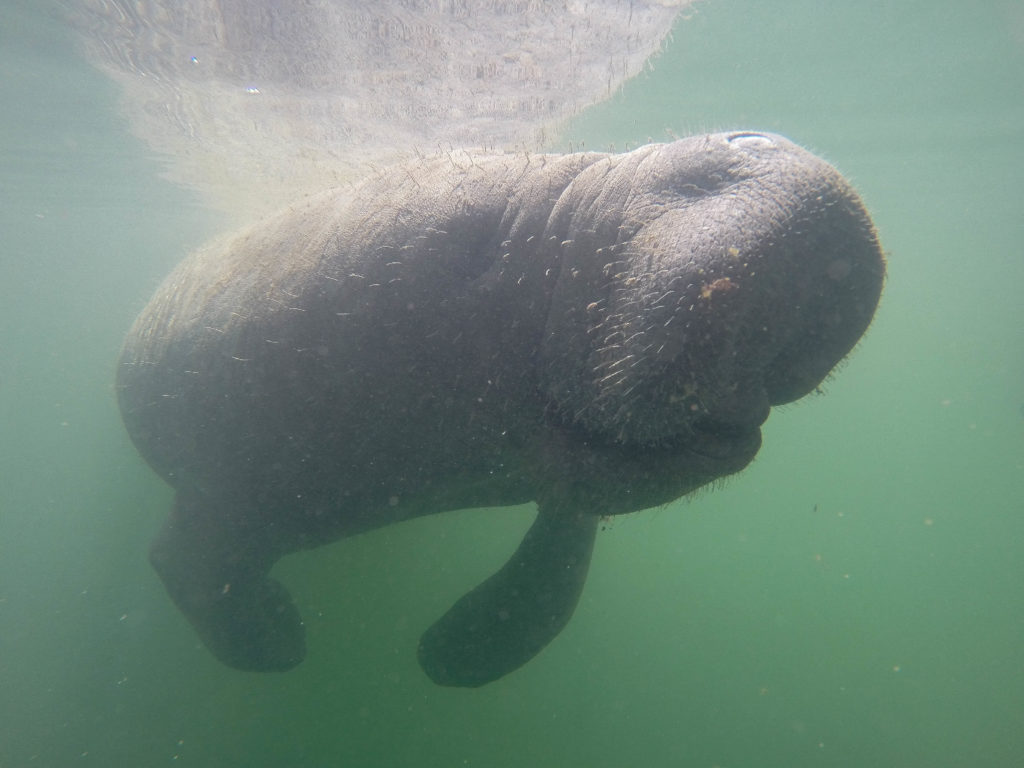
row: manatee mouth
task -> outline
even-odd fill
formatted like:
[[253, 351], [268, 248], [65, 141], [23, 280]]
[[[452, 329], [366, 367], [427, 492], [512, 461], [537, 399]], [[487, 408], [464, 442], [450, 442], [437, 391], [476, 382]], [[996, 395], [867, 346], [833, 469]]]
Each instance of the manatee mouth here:
[[685, 441], [686, 450], [698, 456], [718, 462], [737, 463], [741, 467], [749, 463], [760, 448], [761, 442], [760, 424], [739, 425], [711, 419], [701, 419], [692, 424], [692, 431]]

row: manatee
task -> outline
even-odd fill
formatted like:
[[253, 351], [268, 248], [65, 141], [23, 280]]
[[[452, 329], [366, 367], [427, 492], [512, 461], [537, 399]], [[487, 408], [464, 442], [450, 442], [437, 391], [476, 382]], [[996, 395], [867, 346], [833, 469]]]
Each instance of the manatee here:
[[761, 447], [760, 427], [773, 407], [814, 391], [863, 336], [880, 297], [886, 265], [871, 220], [858, 196], [834, 168], [781, 136], [750, 131], [697, 136], [622, 153], [504, 154], [444, 153], [384, 169], [358, 184], [309, 197], [240, 234], [188, 256], [160, 287], [127, 336], [118, 368], [117, 391], [124, 423], [139, 452], [176, 492], [173, 510], [152, 544], [150, 559], [171, 597], [217, 659], [242, 670], [287, 670], [305, 657], [304, 624], [285, 587], [268, 574], [281, 556], [419, 516], [457, 509], [536, 503], [537, 517], [507, 564], [456, 602], [421, 638], [417, 656], [428, 677], [442, 685], [478, 687], [515, 670], [543, 649], [568, 622], [582, 592], [599, 519], [666, 504], [747, 466]]

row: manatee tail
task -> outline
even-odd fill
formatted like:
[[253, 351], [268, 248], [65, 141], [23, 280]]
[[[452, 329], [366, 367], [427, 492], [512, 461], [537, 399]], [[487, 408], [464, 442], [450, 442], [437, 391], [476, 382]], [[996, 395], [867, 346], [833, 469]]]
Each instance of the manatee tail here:
[[212, 530], [202, 522], [214, 516], [200, 504], [184, 501], [179, 493], [173, 512], [151, 545], [150, 560], [173, 600], [189, 620], [208, 649], [224, 664], [246, 671], [284, 671], [297, 665], [305, 656], [305, 634], [301, 618], [286, 589], [267, 575], [276, 557], [255, 547], [242, 531]]
[[501, 569], [455, 603], [449, 611], [423, 634], [418, 649], [419, 662], [426, 673], [435, 683], [448, 686], [477, 687], [493, 681], [518, 668], [537, 654], [558, 634], [571, 618], [583, 589], [596, 536], [598, 516], [588, 514], [557, 514], [542, 509], [513, 556]]

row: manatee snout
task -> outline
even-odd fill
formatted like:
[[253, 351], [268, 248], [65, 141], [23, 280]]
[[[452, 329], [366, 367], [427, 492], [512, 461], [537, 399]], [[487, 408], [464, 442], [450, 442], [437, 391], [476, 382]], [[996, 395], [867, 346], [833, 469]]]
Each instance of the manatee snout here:
[[[583, 384], [553, 392], [590, 430], [611, 434], [620, 442], [645, 445], [690, 444], [724, 454], [730, 438], [742, 443], [767, 417], [771, 406], [792, 401], [813, 390], [850, 350], [869, 324], [881, 290], [885, 267], [874, 230], [860, 199], [834, 168], [781, 136], [752, 131], [695, 137], [660, 146], [632, 167], [623, 162], [601, 182], [614, 189], [630, 189], [618, 226], [625, 234], [598, 267], [612, 279], [587, 287], [586, 353], [578, 371]], [[576, 217], [574, 237], [592, 225], [585, 217]]]

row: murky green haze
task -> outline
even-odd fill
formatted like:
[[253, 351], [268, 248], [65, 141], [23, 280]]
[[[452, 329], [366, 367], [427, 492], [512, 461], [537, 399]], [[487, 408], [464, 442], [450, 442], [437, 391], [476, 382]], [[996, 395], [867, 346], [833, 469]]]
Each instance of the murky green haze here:
[[415, 665], [416, 638], [456, 598], [505, 561], [532, 517], [532, 509], [468, 511], [405, 524], [286, 559], [278, 567], [308, 621], [309, 659], [285, 676], [240, 674], [216, 663], [172, 605], [146, 560], [146, 547], [171, 502], [169, 492], [138, 457], [121, 429], [111, 382], [122, 336], [159, 281], [180, 258], [222, 226], [191, 194], [160, 180], [161, 164], [126, 130], [113, 86], [76, 56], [68, 36], [38, 3], [0, 3], [0, 567], [0, 766], [581, 766], [1008, 768], [1024, 764], [1024, 214], [1024, 3], [708, 0], [680, 24], [651, 71], [568, 127], [559, 149], [624, 147], [708, 129], [745, 128], [779, 131], [829, 159], [854, 181], [871, 209], [890, 259], [888, 285], [872, 329], [824, 394], [773, 412], [757, 462], [727, 485], [684, 503], [615, 520], [601, 533], [582, 604], [565, 632], [523, 670], [478, 691], [433, 686]]

